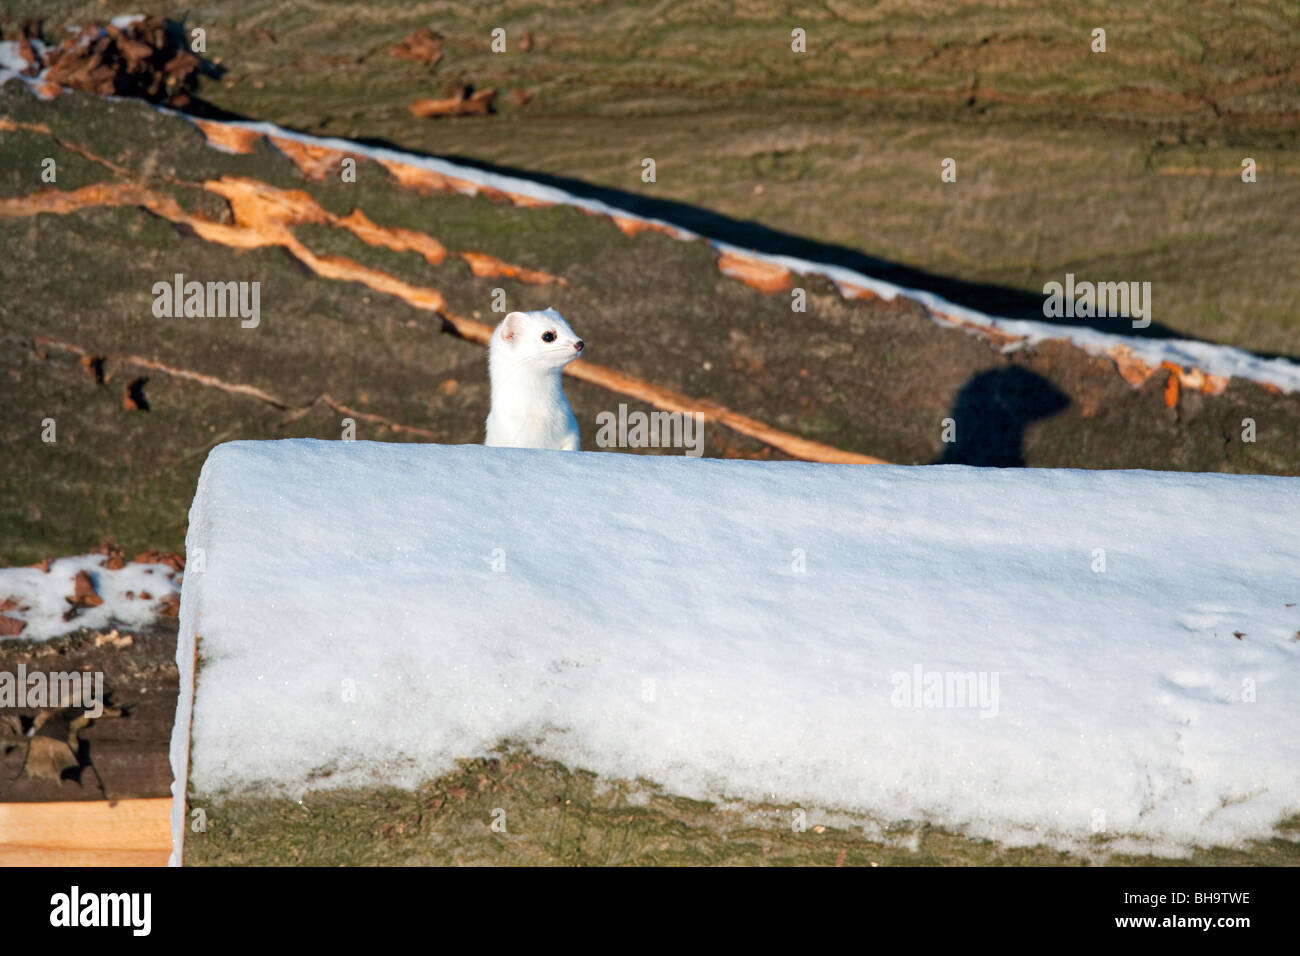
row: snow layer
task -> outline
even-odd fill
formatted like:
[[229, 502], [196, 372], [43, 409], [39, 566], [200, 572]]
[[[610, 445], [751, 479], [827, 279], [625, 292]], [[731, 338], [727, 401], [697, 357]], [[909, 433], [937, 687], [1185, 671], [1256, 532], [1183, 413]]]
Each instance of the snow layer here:
[[[122, 569], [110, 570], [103, 566], [106, 559], [103, 554], [94, 553], [52, 560], [48, 573], [34, 567], [0, 568], [0, 603], [12, 596], [18, 606], [3, 612], [5, 616], [27, 622], [19, 638], [41, 640], [53, 638], [84, 628], [101, 629], [114, 624], [132, 628], [147, 628], [157, 621], [160, 601], [168, 595], [180, 591], [173, 570], [164, 564], [128, 562]], [[71, 620], [63, 619], [70, 607], [68, 599], [74, 595], [76, 574], [83, 570], [89, 573], [97, 593], [103, 602], [100, 606], [81, 608]]]
[[[191, 513], [188, 550], [204, 549], [207, 571], [185, 575], [178, 654], [183, 696], [171, 749], [176, 778], [200, 792], [300, 794], [310, 788], [419, 783], [506, 739], [527, 741], [537, 753], [606, 775], [650, 778], [671, 791], [699, 798], [765, 799], [872, 815], [880, 821], [928, 820], [1011, 843], [1082, 841], [1100, 829], [1163, 853], [1269, 835], [1279, 819], [1300, 809], [1300, 479], [1189, 474], [767, 463], [457, 446], [295, 441], [226, 443], [207, 458]], [[929, 687], [970, 673], [985, 695], [968, 701]], [[185, 811], [179, 785], [172, 823], [178, 852]], [[190, 697], [196, 633], [203, 661], [195, 698]]]

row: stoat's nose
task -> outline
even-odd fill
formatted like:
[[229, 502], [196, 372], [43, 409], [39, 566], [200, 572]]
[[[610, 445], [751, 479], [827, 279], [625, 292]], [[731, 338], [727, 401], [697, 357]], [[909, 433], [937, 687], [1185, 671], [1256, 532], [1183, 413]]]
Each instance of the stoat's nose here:
[[584, 341], [579, 340], [573, 344], [576, 351], [581, 352], [584, 348]]

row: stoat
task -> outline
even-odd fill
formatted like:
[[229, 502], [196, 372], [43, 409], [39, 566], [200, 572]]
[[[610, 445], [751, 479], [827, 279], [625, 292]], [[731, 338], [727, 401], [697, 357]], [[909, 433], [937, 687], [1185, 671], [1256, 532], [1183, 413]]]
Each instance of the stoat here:
[[493, 332], [489, 350], [489, 366], [491, 385], [491, 410], [486, 421], [486, 445], [567, 450], [578, 450], [580, 446], [578, 425], [561, 385], [562, 368], [582, 353], [584, 345], [557, 310], [550, 308], [541, 311], [509, 313]]

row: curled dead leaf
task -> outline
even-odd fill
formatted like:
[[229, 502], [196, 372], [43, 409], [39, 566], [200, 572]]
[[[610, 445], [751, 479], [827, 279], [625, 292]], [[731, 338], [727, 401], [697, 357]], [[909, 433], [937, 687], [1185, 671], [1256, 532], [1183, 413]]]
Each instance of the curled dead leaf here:
[[47, 779], [56, 782], [60, 781], [64, 771], [79, 766], [76, 756], [66, 741], [47, 736], [33, 736], [27, 740], [27, 750], [22, 772], [27, 777], [33, 779]]
[[74, 607], [95, 607], [103, 604], [103, 600], [97, 593], [92, 579], [88, 571], [82, 570], [77, 572], [74, 582], [74, 594], [69, 600]]
[[185, 559], [176, 553], [167, 551], [149, 550], [137, 554], [133, 559], [134, 563], [147, 564], [163, 564], [177, 572], [183, 571], [185, 567]]

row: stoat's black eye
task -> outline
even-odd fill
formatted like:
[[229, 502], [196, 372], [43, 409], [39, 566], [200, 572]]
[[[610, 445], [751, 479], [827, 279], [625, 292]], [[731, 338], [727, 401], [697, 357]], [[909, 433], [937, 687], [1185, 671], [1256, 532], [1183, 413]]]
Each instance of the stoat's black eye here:
[[542, 341], [549, 343], [555, 341], [556, 335], [554, 331], [548, 331], [542, 334]]

